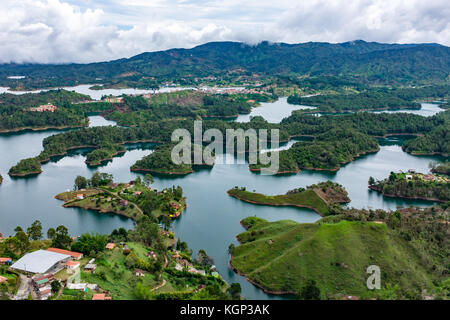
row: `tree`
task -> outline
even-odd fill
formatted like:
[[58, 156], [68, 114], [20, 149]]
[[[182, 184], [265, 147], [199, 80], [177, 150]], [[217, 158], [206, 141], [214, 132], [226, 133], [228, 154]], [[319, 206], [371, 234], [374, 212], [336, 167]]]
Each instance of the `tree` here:
[[148, 187], [152, 184], [154, 183], [154, 179], [152, 175], [147, 173], [144, 177], [144, 184]]
[[27, 230], [27, 232], [29, 236], [32, 240], [39, 240], [42, 236], [42, 223], [38, 220], [37, 220], [32, 223], [32, 224]]
[[19, 242], [20, 249], [23, 251], [25, 251], [28, 249], [29, 245], [29, 238], [27, 234], [23, 231], [18, 231], [15, 236], [15, 237]]
[[56, 292], [55, 293], [59, 291], [61, 287], [61, 283], [57, 280], [54, 280], [51, 284], [51, 288], [52, 292]]
[[74, 183], [74, 190], [86, 189], [85, 188], [87, 187], [88, 183], [87, 179], [85, 177], [81, 176], [77, 176]]
[[103, 235], [92, 235], [87, 233], [80, 236], [77, 240], [72, 246], [71, 249], [74, 251], [83, 253], [87, 255], [93, 256], [100, 252], [104, 251], [107, 241], [107, 236]]
[[55, 236], [56, 232], [54, 228], [49, 228], [47, 232], [47, 238], [53, 240]]
[[238, 299], [240, 298], [241, 290], [241, 285], [238, 283], [232, 283], [230, 287], [227, 290], [228, 294], [234, 299]]
[[214, 264], [213, 258], [207, 255], [205, 251], [202, 249], [200, 249], [197, 255], [196, 262], [201, 265], [205, 266], [210, 267]]
[[15, 231], [16, 233], [20, 231], [24, 231], [23, 230], [20, 226], [18, 226], [14, 229], [14, 233]]
[[315, 280], [309, 280], [306, 286], [302, 288], [298, 296], [299, 299], [308, 300], [320, 300], [320, 290], [317, 286]]
[[89, 185], [93, 187], [103, 186], [111, 184], [113, 181], [113, 174], [103, 173], [95, 172], [89, 181]]
[[68, 249], [72, 241], [71, 237], [69, 235], [68, 230], [65, 226], [61, 225], [57, 227], [54, 238], [52, 240], [52, 246], [58, 248], [64, 249]]
[[161, 219], [161, 221], [164, 226], [165, 230], [169, 230], [170, 227], [172, 223], [172, 219], [166, 215], [163, 215]]
[[368, 182], [369, 185], [373, 185], [375, 183], [375, 179], [371, 176], [370, 175]]

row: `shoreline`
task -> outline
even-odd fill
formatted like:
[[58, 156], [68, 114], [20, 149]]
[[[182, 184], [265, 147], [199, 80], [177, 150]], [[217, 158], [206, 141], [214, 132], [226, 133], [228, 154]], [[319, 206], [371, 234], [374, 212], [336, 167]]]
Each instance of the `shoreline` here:
[[84, 128], [89, 126], [89, 122], [88, 124], [73, 126], [58, 126], [54, 127], [50, 126], [46, 127], [22, 127], [14, 129], [0, 130], [0, 134], [15, 133], [23, 132], [26, 131], [39, 132], [53, 130], [62, 130], [71, 129]]
[[420, 196], [415, 197], [401, 196], [403, 195], [387, 194], [385, 193], [379, 189], [373, 186], [368, 186], [368, 188], [381, 194], [384, 196], [392, 198], [398, 198], [412, 200], [421, 200], [435, 202], [439, 202], [446, 203], [447, 201], [434, 198], [427, 198]]
[[324, 217], [324, 214], [319, 211], [318, 209], [307, 205], [293, 204], [274, 204], [258, 202], [255, 201], [242, 198], [237, 195], [230, 194], [227, 190], [227, 194], [230, 196], [242, 201], [258, 205], [262, 205], [278, 207], [288, 206], [292, 207], [305, 208], [312, 210], [318, 214], [319, 216]]

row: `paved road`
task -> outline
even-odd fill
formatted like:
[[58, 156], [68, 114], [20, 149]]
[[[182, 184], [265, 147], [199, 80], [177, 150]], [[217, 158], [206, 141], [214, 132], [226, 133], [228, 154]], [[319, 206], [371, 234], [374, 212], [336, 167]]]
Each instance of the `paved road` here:
[[14, 296], [14, 300], [23, 300], [27, 299], [31, 289], [31, 280], [25, 276], [24, 275], [20, 275], [20, 280], [21, 282], [17, 293], [15, 297]]

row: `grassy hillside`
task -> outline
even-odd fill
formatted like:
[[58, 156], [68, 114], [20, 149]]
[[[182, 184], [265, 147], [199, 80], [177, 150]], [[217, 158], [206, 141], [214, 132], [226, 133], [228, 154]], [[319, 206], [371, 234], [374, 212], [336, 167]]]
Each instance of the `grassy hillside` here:
[[285, 195], [277, 195], [273, 196], [247, 191], [243, 188], [240, 189], [236, 187], [227, 191], [228, 195], [232, 196], [243, 201], [261, 205], [284, 206], [289, 206], [306, 207], [311, 209], [322, 215], [328, 215], [330, 212], [330, 206], [339, 203], [345, 203], [350, 201], [344, 188], [337, 184], [329, 181], [307, 187], [307, 189], [301, 188], [288, 191]]
[[[315, 280], [323, 298], [339, 298], [346, 294], [359, 296], [359, 298], [386, 297], [399, 289], [412, 295], [417, 294], [417, 288], [425, 288], [431, 285], [430, 276], [406, 241], [395, 235], [385, 223], [350, 221], [341, 221], [337, 223], [325, 223], [301, 224], [291, 221], [268, 222], [260, 218], [250, 217], [241, 222], [248, 230], [238, 236], [241, 245], [232, 250], [232, 266], [253, 282], [268, 291], [279, 293], [298, 293], [309, 280]], [[367, 275], [366, 270], [369, 265], [378, 265], [381, 270], [381, 291], [369, 291], [366, 286]]]

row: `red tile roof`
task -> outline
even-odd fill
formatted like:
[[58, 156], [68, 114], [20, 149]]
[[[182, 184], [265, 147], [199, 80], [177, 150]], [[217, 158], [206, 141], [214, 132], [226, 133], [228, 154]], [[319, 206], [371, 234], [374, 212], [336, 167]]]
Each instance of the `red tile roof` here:
[[106, 249], [114, 249], [115, 247], [115, 243], [109, 243], [106, 245]]
[[92, 300], [111, 300], [113, 299], [109, 296], [104, 295], [106, 294], [94, 294], [92, 298]]
[[80, 265], [80, 262], [73, 261], [69, 261], [65, 263], [66, 266], [73, 267]]
[[47, 250], [49, 251], [58, 253], [63, 254], [69, 255], [76, 259], [78, 259], [82, 257], [83, 255], [82, 253], [74, 252], [57, 248], [48, 248]]

